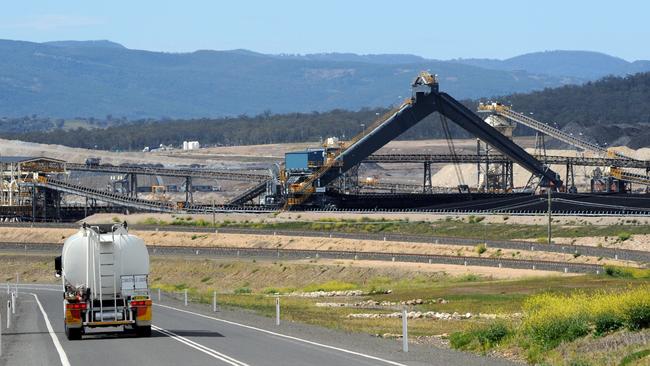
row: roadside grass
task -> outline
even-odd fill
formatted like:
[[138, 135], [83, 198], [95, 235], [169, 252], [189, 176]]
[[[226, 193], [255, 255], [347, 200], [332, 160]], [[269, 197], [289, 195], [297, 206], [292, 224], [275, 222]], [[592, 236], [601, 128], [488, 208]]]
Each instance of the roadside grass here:
[[[235, 221], [224, 220], [215, 224], [202, 219], [195, 219], [190, 216], [185, 217], [175, 217], [173, 222], [168, 222], [151, 218], [145, 218], [141, 224], [162, 226], [169, 225], [207, 227], [276, 230], [329, 231], [348, 233], [383, 233], [417, 235], [430, 235], [473, 238], [490, 240], [536, 239], [541, 243], [546, 243], [546, 238], [547, 229], [545, 225], [535, 225], [496, 223], [483, 223], [484, 216], [469, 216], [467, 220], [450, 218], [433, 222], [401, 220], [372, 219], [365, 216], [357, 220], [351, 219], [344, 219], [328, 218], [311, 221], [263, 222]], [[613, 225], [555, 225], [554, 230], [555, 237], [586, 237], [597, 236], [617, 238], [621, 242], [630, 239], [635, 234], [650, 234], [650, 225], [629, 225], [617, 224]]]
[[[187, 285], [191, 300], [211, 304], [213, 291], [217, 291], [218, 304], [223, 307], [244, 308], [272, 318], [275, 313], [275, 294], [281, 294], [282, 319], [349, 331], [376, 335], [401, 333], [400, 319], [351, 319], [346, 316], [353, 313], [390, 313], [397, 310], [392, 308], [370, 309], [347, 307], [316, 307], [316, 302], [342, 302], [351, 303], [366, 300], [397, 302], [422, 298], [426, 303], [408, 307], [414, 311], [426, 311], [512, 315], [523, 312], [526, 303], [531, 296], [543, 293], [566, 296], [577, 291], [586, 294], [595, 294], [606, 289], [636, 288], [647, 283], [643, 279], [602, 275], [557, 276], [511, 280], [495, 280], [488, 277], [468, 276], [452, 276], [442, 273], [413, 273], [406, 275], [395, 268], [388, 272], [375, 269], [331, 264], [327, 265], [284, 262], [248, 261], [219, 262], [210, 260], [157, 258], [153, 256], [152, 267], [153, 288], [159, 287], [166, 291], [177, 291], [180, 298], [180, 285]], [[446, 320], [416, 319], [409, 321], [409, 331], [414, 336], [448, 335], [460, 331], [471, 331], [477, 334], [464, 349], [482, 352], [508, 343], [521, 321], [516, 315], [507, 319], [505, 335], [503, 329], [494, 329], [494, 320], [475, 317], [467, 320]], [[285, 295], [295, 292], [334, 291], [345, 289], [359, 289], [373, 294], [357, 297], [337, 297], [309, 298]], [[207, 272], [214, 280], [214, 285], [201, 282]], [[391, 290], [391, 293], [377, 293], [383, 290]]]
[[[594, 338], [604, 337], [624, 329], [628, 331], [637, 331], [650, 328], [650, 287], [646, 281], [641, 281], [640, 286], [632, 287], [602, 289], [590, 292], [578, 290], [568, 294], [546, 292], [526, 297], [522, 305], [523, 317], [521, 321], [507, 325], [497, 321], [488, 325], [454, 333], [451, 336], [451, 345], [455, 348], [485, 352], [489, 349], [504, 344], [508, 347], [516, 346], [523, 349], [528, 361], [535, 364], [543, 363], [548, 356], [548, 352], [557, 348], [561, 345], [573, 342], [588, 336]], [[508, 343], [508, 335], [512, 336]]]

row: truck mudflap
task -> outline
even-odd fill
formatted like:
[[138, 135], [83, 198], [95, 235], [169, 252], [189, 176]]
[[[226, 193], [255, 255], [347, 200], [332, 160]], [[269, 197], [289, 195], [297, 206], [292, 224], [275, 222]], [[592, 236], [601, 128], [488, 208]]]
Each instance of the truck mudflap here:
[[137, 326], [147, 326], [151, 325], [152, 315], [152, 299], [145, 299], [143, 300], [132, 300], [130, 303], [131, 308], [135, 309], [135, 322]]
[[65, 303], [65, 324], [67, 328], [81, 328], [83, 325], [83, 313], [87, 308], [86, 302], [81, 302], [79, 303]]

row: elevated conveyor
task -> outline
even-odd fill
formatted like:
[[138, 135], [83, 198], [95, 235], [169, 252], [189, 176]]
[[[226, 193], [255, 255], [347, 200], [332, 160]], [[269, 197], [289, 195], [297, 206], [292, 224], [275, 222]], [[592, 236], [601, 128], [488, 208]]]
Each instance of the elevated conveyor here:
[[[602, 157], [608, 157], [613, 159], [639, 161], [612, 149], [607, 149], [596, 144], [583, 140], [549, 125], [536, 120], [521, 113], [514, 111], [511, 107], [495, 102], [485, 104], [481, 103], [478, 108], [479, 112], [488, 112], [496, 114], [526, 126], [578, 148], [598, 153]], [[629, 165], [621, 162], [617, 164], [609, 164], [611, 167], [611, 175], [618, 179], [637, 183], [645, 185], [650, 185], [650, 179], [647, 175], [626, 171], [618, 168]]]
[[66, 169], [72, 171], [83, 171], [107, 173], [126, 174], [135, 174], [163, 176], [200, 178], [226, 180], [259, 182], [268, 180], [270, 178], [267, 174], [251, 173], [243, 171], [214, 170], [206, 169], [194, 169], [153, 167], [135, 166], [117, 166], [102, 164], [104, 165], [90, 165], [74, 163], [66, 163]]
[[306, 201], [312, 193], [325, 187], [343, 174], [426, 117], [436, 111], [450, 119], [461, 127], [492, 146], [532, 173], [540, 176], [543, 184], [557, 188], [563, 185], [557, 174], [543, 165], [527, 152], [486, 123], [478, 116], [446, 93], [440, 93], [436, 77], [423, 71], [412, 84], [413, 96], [398, 107], [372, 124], [371, 128], [354, 138], [348, 145], [344, 146], [336, 156], [328, 159], [321, 168], [295, 187], [289, 188], [287, 206], [299, 205]]
[[250, 201], [265, 192], [267, 187], [268, 181], [263, 181], [250, 188], [234, 198], [227, 203], [227, 205], [231, 205], [236, 206], [242, 205]]
[[94, 199], [119, 206], [128, 207], [144, 210], [158, 212], [175, 212], [175, 206], [171, 203], [147, 200], [122, 195], [72, 184], [42, 177], [38, 180], [31, 183], [24, 183], [27, 185], [45, 188], [66, 193]]
[[[374, 154], [362, 161], [365, 163], [439, 163], [450, 164], [456, 162], [462, 164], [491, 163], [505, 163], [511, 161], [508, 157], [503, 155], [467, 154]], [[598, 167], [607, 166], [611, 166], [640, 169], [650, 169], [650, 161], [633, 160], [622, 158], [594, 157], [572, 156], [532, 155], [539, 160], [544, 159], [547, 164], [565, 165], [569, 164], [577, 166], [594, 166]]]

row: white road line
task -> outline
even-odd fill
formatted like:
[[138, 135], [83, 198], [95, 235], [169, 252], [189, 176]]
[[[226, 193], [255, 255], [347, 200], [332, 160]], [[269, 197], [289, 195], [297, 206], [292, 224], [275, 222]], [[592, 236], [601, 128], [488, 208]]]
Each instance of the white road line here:
[[[27, 290], [31, 290], [31, 291], [35, 290], [40, 291], [45, 291], [58, 292], [62, 293], [64, 291], [61, 289], [46, 288], [36, 287], [24, 287], [18, 286], [18, 289]], [[2, 289], [1, 285], [0, 287], [0, 291]]]
[[58, 353], [62, 366], [70, 366], [70, 363], [65, 352], [58, 339], [52, 327], [48, 317], [41, 303], [38, 298], [38, 297], [35, 293], [31, 293], [34, 297], [39, 307], [45, 321], [48, 332], [51, 337], [55, 347]]
[[250, 366], [243, 362], [237, 360], [231, 357], [186, 338], [172, 332], [156, 326], [152, 324], [152, 329], [153, 329], [191, 347], [233, 366]]
[[407, 365], [393, 361], [370, 355], [346, 349], [328, 345], [296, 337], [278, 333], [271, 331], [255, 327], [234, 322], [189, 311], [165, 305], [153, 303], [154, 305], [205, 318], [228, 324], [237, 326], [284, 338], [293, 340], [316, 346], [333, 350], [377, 361], [396, 366], [407, 366]]

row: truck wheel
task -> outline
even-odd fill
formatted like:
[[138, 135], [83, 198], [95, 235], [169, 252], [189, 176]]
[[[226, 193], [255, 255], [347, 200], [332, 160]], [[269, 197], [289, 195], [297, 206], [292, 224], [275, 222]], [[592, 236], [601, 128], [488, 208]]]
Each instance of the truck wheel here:
[[134, 329], [136, 330], [136, 335], [139, 337], [150, 337], [151, 335], [151, 326], [138, 326]]
[[65, 329], [65, 333], [68, 340], [81, 340], [82, 330], [81, 328], [68, 328], [66, 324]]

